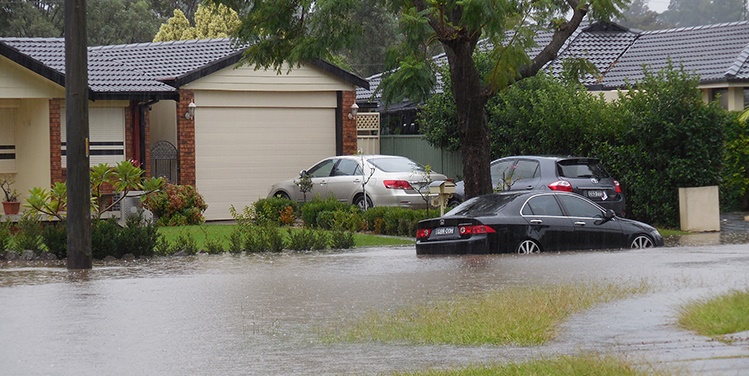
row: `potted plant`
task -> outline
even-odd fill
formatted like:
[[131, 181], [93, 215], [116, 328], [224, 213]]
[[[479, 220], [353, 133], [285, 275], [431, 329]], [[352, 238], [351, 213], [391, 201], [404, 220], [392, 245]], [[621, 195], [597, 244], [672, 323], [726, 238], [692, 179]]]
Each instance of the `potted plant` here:
[[2, 189], [4, 196], [3, 203], [3, 209], [5, 214], [8, 215], [18, 214], [20, 207], [20, 203], [18, 200], [18, 194], [16, 190], [12, 188], [12, 185], [15, 181], [11, 174], [0, 174], [0, 189]]

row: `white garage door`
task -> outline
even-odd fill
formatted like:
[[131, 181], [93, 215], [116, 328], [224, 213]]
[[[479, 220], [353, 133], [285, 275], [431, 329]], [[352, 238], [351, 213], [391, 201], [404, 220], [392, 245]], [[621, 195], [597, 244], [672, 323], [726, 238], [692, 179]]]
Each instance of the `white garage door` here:
[[200, 107], [196, 112], [195, 148], [196, 152], [196, 186], [209, 205], [205, 215], [208, 220], [231, 219], [229, 208], [231, 204], [239, 211], [261, 198], [266, 197], [272, 184], [281, 180], [297, 177], [300, 170], [305, 169], [321, 159], [335, 154], [335, 108], [222, 108]]

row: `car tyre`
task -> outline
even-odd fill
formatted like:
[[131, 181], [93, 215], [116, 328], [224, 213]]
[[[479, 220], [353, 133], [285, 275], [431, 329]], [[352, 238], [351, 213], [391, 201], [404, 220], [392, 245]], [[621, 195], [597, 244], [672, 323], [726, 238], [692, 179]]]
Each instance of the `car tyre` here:
[[[355, 197], [353, 204], [357, 206], [361, 210], [365, 210], [364, 201], [364, 195], [359, 195]], [[374, 206], [371, 199], [367, 195], [366, 197], [367, 209], [374, 207]]]
[[630, 248], [635, 249], [651, 248], [655, 246], [652, 240], [649, 236], [643, 235], [637, 235], [632, 241], [630, 244]]
[[272, 196], [276, 197], [289, 200], [291, 198], [284, 192], [277, 192]]
[[519, 243], [516, 249], [517, 254], [536, 254], [541, 252], [541, 248], [539, 244], [535, 241], [531, 239], [526, 239]]

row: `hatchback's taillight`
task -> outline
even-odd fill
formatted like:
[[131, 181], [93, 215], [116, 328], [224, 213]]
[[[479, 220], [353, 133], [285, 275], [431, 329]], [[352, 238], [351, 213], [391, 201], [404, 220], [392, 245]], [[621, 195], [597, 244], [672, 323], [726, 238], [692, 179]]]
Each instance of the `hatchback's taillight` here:
[[480, 234], [495, 233], [494, 229], [488, 226], [484, 225], [462, 225], [458, 228], [460, 235], [467, 235], [469, 236], [473, 234]]
[[386, 189], [396, 189], [411, 190], [413, 189], [409, 182], [404, 180], [384, 180], [383, 183]]
[[563, 180], [558, 180], [553, 182], [548, 185], [548, 188], [555, 191], [560, 191], [573, 192], [573, 188], [571, 183], [569, 181]]
[[616, 193], [622, 193], [622, 191], [620, 183], [618, 181], [614, 180], [614, 188]]
[[416, 236], [417, 239], [424, 239], [428, 238], [431, 232], [431, 230], [429, 229], [417, 229]]

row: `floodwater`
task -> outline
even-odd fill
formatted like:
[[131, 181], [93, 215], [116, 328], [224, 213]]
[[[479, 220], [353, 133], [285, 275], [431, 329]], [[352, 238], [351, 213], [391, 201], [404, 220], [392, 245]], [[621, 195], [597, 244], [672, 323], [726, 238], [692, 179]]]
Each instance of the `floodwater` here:
[[[366, 375], [451, 367], [479, 363], [517, 361], [539, 356], [595, 351], [623, 354], [637, 363], [682, 370], [687, 373], [739, 375], [749, 368], [749, 332], [730, 345], [677, 329], [674, 323], [678, 307], [687, 301], [737, 289], [749, 289], [749, 244], [722, 244], [719, 237], [717, 245], [702, 239], [695, 245], [675, 245], [657, 249], [556, 253], [524, 256], [506, 255], [447, 257], [416, 257], [414, 247], [370, 248], [338, 253], [290, 253], [262, 255], [177, 257], [95, 264], [93, 270], [68, 272], [64, 267], [13, 263], [0, 265], [0, 375]], [[364, 343], [330, 343], [322, 339], [319, 331], [372, 310], [392, 310], [409, 304], [505, 287], [586, 281], [633, 283], [644, 280], [652, 284], [654, 291], [631, 299], [605, 304], [571, 318], [561, 326], [558, 339], [547, 345], [535, 347], [479, 346], [473, 347]]]

